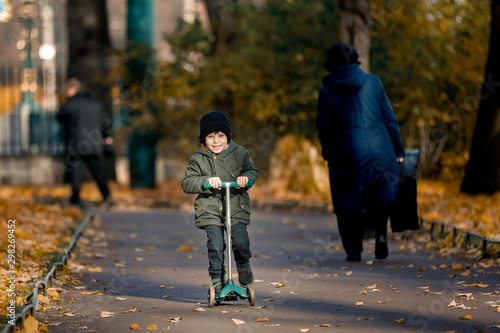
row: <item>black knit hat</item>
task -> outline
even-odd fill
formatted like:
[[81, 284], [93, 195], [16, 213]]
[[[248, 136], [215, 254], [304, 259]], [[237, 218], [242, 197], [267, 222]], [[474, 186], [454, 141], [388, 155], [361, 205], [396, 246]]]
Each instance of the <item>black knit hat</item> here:
[[202, 144], [205, 144], [205, 140], [208, 134], [215, 132], [223, 132], [227, 136], [228, 144], [231, 140], [231, 127], [230, 122], [227, 116], [223, 113], [219, 111], [212, 111], [202, 116], [200, 123], [200, 135], [199, 139]]
[[324, 64], [324, 67], [327, 71], [332, 72], [338, 67], [355, 63], [360, 64], [358, 60], [359, 56], [355, 48], [345, 43], [341, 42], [335, 44], [327, 50], [327, 59]]

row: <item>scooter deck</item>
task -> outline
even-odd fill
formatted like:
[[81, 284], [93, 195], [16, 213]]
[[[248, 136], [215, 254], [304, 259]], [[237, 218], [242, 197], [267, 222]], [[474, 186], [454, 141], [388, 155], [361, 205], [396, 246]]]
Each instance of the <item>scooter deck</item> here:
[[246, 299], [250, 297], [249, 296], [244, 289], [238, 286], [230, 284], [229, 284], [222, 288], [222, 289], [218, 296], [216, 296], [216, 301], [235, 301], [239, 298], [237, 297]]

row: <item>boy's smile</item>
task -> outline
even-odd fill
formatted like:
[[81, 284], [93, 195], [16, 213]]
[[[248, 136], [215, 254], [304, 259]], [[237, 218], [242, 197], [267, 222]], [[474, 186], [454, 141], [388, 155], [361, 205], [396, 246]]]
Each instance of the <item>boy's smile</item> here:
[[208, 134], [205, 140], [205, 141], [207, 148], [215, 154], [218, 154], [222, 152], [227, 146], [227, 136], [222, 132], [214, 132], [209, 134]]

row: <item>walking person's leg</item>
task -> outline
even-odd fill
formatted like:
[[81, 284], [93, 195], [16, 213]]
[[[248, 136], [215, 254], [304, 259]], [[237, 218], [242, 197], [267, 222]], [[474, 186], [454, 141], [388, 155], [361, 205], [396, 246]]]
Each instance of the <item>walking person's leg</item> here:
[[225, 275], [224, 266], [224, 253], [226, 246], [224, 240], [224, 228], [220, 226], [216, 225], [208, 225], [203, 228], [207, 235], [207, 244], [206, 242], [209, 265], [208, 271], [215, 289], [215, 293], [219, 294], [220, 291], [225, 284], [225, 280], [224, 275]]
[[347, 261], [361, 261], [361, 254], [363, 250], [363, 239], [364, 215], [362, 211], [356, 210], [358, 211], [336, 213], [337, 217], [339, 231], [344, 248], [347, 255]]
[[239, 282], [242, 287], [253, 283], [253, 275], [249, 259], [251, 259], [250, 242], [247, 230], [247, 224], [240, 222], [231, 226], [231, 236], [233, 251], [237, 267]]
[[367, 213], [367, 215], [372, 222], [375, 230], [375, 237], [376, 241], [375, 250], [375, 257], [378, 259], [387, 259], [389, 252], [388, 253], [387, 234], [387, 226], [389, 215], [389, 205], [383, 205], [380, 207], [374, 208]]
[[98, 156], [90, 156], [85, 158], [85, 162], [89, 165], [91, 172], [96, 182], [104, 200], [111, 196], [110, 195], [109, 187], [108, 186], [106, 177], [100, 165], [99, 164], [99, 160]]
[[81, 203], [80, 196], [79, 196], [81, 188], [82, 174], [82, 165], [83, 161], [79, 156], [73, 155], [67, 155], [66, 159], [70, 181], [72, 189], [72, 194], [70, 200], [70, 205], [80, 205]]

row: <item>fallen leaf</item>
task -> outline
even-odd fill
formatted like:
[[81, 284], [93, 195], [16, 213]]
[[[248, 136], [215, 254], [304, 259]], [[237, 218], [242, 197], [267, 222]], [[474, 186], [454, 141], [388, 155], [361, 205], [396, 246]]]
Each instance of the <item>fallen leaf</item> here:
[[298, 328], [300, 332], [306, 333], [307, 332], [311, 332], [311, 329], [307, 328], [299, 328], [301, 327]]
[[269, 322], [269, 319], [267, 317], [263, 317], [265, 318], [257, 319], [256, 322]]
[[104, 293], [104, 291], [100, 291], [96, 290], [97, 291], [89, 292], [80, 292], [81, 294], [86, 295], [91, 295], [95, 294]]
[[366, 261], [365, 264], [370, 265], [372, 265], [374, 261], [372, 260], [368, 261]]
[[260, 301], [264, 302], [269, 302], [276, 301], [276, 299], [265, 299]]
[[395, 320], [396, 323], [401, 324], [405, 322], [405, 318], [403, 318]]
[[464, 270], [464, 269], [461, 263], [457, 263], [459, 264], [452, 264], [452, 270], [455, 271], [459, 271]]
[[37, 333], [39, 332], [38, 328], [39, 322], [33, 316], [29, 316], [25, 321], [24, 325], [24, 329], [25, 329], [27, 333]]
[[202, 312], [206, 311], [206, 310], [200, 307], [195, 308], [191, 309], [196, 312]]
[[118, 267], [126, 267], [126, 263], [124, 262], [115, 262], [115, 266]]
[[235, 325], [242, 325], [247, 324], [243, 321], [238, 319], [232, 318], [232, 322], [233, 321]]
[[459, 316], [459, 319], [466, 320], [472, 320], [472, 316], [471, 315], [467, 315], [465, 316]]
[[360, 294], [365, 294], [366, 296], [367, 290], [361, 290]]
[[134, 257], [133, 260], [136, 261], [142, 261], [145, 259], [142, 257]]
[[137, 324], [133, 324], [128, 328], [133, 329], [139, 329], [139, 325]]
[[45, 304], [49, 304], [50, 302], [50, 301], [49, 297], [42, 295], [38, 295], [38, 299], [37, 297], [38, 302]]
[[158, 327], [154, 324], [152, 324], [148, 326], [147, 329], [148, 330], [158, 330]]
[[194, 251], [193, 247], [184, 245], [182, 245], [175, 251], [178, 252], [185, 252]]
[[128, 310], [128, 312], [136, 312], [136, 306], [134, 305], [132, 309]]
[[183, 318], [184, 317], [173, 317], [175, 318], [171, 318], [167, 320], [169, 322], [176, 323], [180, 322]]
[[362, 306], [365, 304], [360, 300], [359, 300], [354, 304], [357, 306]]
[[479, 283], [472, 283], [474, 284], [469, 285], [473, 287], [484, 288], [490, 287], [490, 285], [481, 283], [477, 284]]
[[315, 325], [315, 327], [320, 327], [327, 328], [332, 326], [329, 324], [323, 324], [319, 325]]
[[362, 318], [357, 318], [357, 320], [374, 320], [374, 318], [364, 317]]
[[348, 276], [352, 275], [353, 271], [349, 271], [344, 274], [347, 276]]
[[39, 332], [48, 332], [48, 328], [47, 327], [42, 325], [43, 326], [41, 326], [37, 329], [39, 329]]
[[143, 249], [147, 251], [154, 250], [156, 249], [156, 246], [144, 246]]
[[102, 311], [101, 310], [100, 317], [104, 318], [113, 317], [115, 313], [114, 312]]
[[283, 271], [286, 272], [290, 272], [293, 270], [286, 268], [284, 268]]
[[117, 300], [126, 300], [126, 298], [124, 297], [116, 297]]
[[96, 267], [94, 268], [90, 267], [88, 268], [89, 272], [102, 272], [102, 271], [101, 267]]
[[337, 274], [328, 274], [325, 276], [332, 277], [336, 277], [339, 275]]
[[446, 264], [441, 264], [440, 267], [442, 269], [446, 268], [449, 266]]
[[379, 305], [380, 304], [384, 304], [387, 303], [390, 299], [389, 297], [386, 301], [382, 301], [378, 300]]
[[426, 287], [417, 287], [417, 289], [424, 290], [429, 289], [429, 286], [424, 286]]
[[467, 270], [459, 274], [460, 276], [465, 277], [469, 276], [471, 272], [470, 270]]
[[378, 283], [367, 287], [367, 289], [375, 289], [379, 288], [379, 284]]

